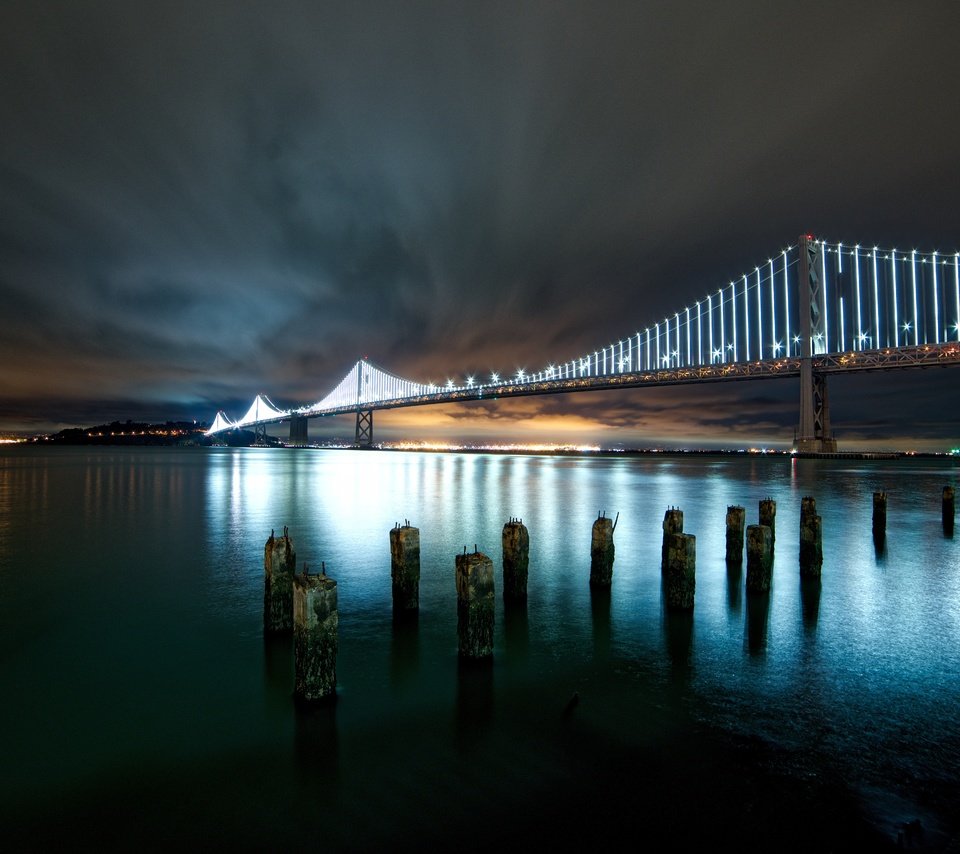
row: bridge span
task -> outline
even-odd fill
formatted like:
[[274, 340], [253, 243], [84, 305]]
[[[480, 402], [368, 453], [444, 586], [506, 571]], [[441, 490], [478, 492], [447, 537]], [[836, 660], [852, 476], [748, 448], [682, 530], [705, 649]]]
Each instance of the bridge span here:
[[699, 383], [797, 377], [800, 381], [799, 422], [795, 447], [800, 452], [834, 452], [837, 446], [830, 429], [827, 378], [830, 374], [960, 365], [960, 253], [945, 255], [832, 244], [803, 234], [797, 243], [718, 290], [632, 335], [568, 361], [551, 363], [539, 371], [504, 377], [494, 373], [482, 380], [469, 376], [440, 385], [401, 378], [361, 358], [340, 383], [321, 401], [283, 411], [259, 394], [243, 417], [233, 422], [220, 410], [206, 435], [251, 428], [262, 437], [268, 425], [290, 421], [290, 444], [306, 444], [308, 419], [354, 413], [356, 446], [373, 444], [373, 411], [396, 408], [550, 394]]

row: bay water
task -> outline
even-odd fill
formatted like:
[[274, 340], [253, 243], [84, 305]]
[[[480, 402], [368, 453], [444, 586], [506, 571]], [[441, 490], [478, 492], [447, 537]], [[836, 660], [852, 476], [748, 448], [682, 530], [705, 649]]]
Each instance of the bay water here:
[[[487, 849], [515, 841], [547, 847], [650, 842], [672, 850], [728, 843], [751, 850], [946, 848], [960, 829], [960, 545], [941, 526], [941, 489], [958, 481], [952, 458], [807, 459], [761, 454], [569, 456], [245, 448], [29, 448], [0, 449], [0, 825], [13, 850], [81, 849], [138, 850], [224, 846], [240, 850], [289, 850], [316, 844], [332, 850]], [[286, 526], [302, 565], [337, 579], [340, 614], [336, 701], [310, 710], [294, 705], [292, 642], [263, 636], [263, 544]], [[493, 662], [469, 667], [457, 658], [455, 560], [465, 547], [492, 557], [497, 585]], [[776, 500], [774, 581], [769, 595], [747, 594], [744, 568], [725, 563], [725, 516], [728, 505], [742, 505], [752, 525], [764, 498]], [[692, 614], [666, 609], [660, 567], [663, 515], [669, 506], [683, 510], [685, 532], [696, 536], [696, 595]], [[405, 519], [421, 530], [420, 613], [413, 621], [393, 619], [388, 530]], [[521, 518], [531, 534], [527, 604], [507, 608], [501, 598], [501, 530], [509, 518]], [[819, 583], [799, 578], [799, 511], [802, 497], [813, 496], [822, 519], [824, 561]], [[613, 581], [609, 594], [589, 588], [591, 525], [600, 512], [616, 519]], [[887, 538], [878, 545], [871, 535], [872, 493], [888, 493]]]

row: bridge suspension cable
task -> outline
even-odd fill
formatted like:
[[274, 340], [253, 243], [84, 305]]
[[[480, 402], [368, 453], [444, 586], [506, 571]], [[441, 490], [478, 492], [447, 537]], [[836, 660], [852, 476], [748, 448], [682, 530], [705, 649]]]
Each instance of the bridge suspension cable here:
[[[949, 255], [835, 243], [807, 236], [800, 241], [808, 257], [800, 258], [797, 245], [784, 249], [700, 299], [633, 334], [598, 349], [529, 373], [523, 370], [508, 378], [492, 372], [489, 382], [479, 383], [469, 376], [461, 384], [451, 379], [444, 386], [409, 380], [386, 371], [364, 358], [358, 361], [331, 392], [316, 403], [282, 411], [260, 394], [243, 417], [234, 423], [220, 410], [206, 434], [287, 419], [370, 409], [382, 405], [408, 405], [482, 397], [485, 391], [509, 386], [515, 393], [533, 385], [540, 392], [571, 390], [568, 381], [611, 378], [626, 374], [769, 363], [813, 356], [839, 357], [843, 354], [960, 342], [960, 252]], [[802, 311], [800, 268], [816, 296], [809, 310], [817, 314], [810, 325]]]

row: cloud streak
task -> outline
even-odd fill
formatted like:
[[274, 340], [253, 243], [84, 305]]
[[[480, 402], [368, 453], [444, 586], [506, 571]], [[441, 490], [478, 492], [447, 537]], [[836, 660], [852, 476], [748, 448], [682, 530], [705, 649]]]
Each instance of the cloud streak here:
[[[953, 251], [960, 240], [955, 167], [957, 54], [935, 6], [807, 4], [802, 15], [764, 3], [713, 4], [557, 3], [253, 4], [193, 3], [12, 4], [0, 11], [0, 293], [0, 395], [5, 403], [2, 427], [97, 421], [107, 400], [161, 420], [177, 412], [210, 419], [217, 408], [242, 409], [259, 390], [291, 404], [319, 399], [363, 354], [398, 374], [421, 380], [539, 368], [619, 339], [704, 295], [813, 228], [834, 239], [876, 241]], [[612, 430], [631, 422], [667, 437], [677, 429], [669, 407], [654, 411], [631, 394], [557, 398], [536, 415], [553, 429]], [[750, 404], [750, 392], [732, 388], [705, 394], [717, 412], [735, 411], [783, 437], [790, 419]], [[707, 438], [730, 426], [719, 416], [692, 420], [689, 435]], [[475, 410], [492, 426], [522, 425], [491, 409]]]

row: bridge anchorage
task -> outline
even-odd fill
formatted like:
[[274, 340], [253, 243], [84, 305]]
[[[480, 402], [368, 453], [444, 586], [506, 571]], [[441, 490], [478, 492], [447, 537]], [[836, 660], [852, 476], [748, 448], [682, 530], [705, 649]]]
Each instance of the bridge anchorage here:
[[729, 381], [797, 377], [800, 381], [799, 417], [793, 448], [798, 453], [833, 453], [838, 448], [830, 426], [827, 380], [831, 374], [960, 364], [960, 253], [918, 252], [828, 242], [808, 234], [739, 277], [637, 333], [567, 361], [551, 363], [539, 371], [448, 381], [442, 386], [405, 379], [380, 368], [365, 358], [358, 360], [339, 384], [319, 402], [282, 411], [259, 394], [244, 417], [234, 422], [220, 410], [206, 435], [217, 438], [235, 429], [252, 429], [258, 442], [265, 442], [267, 425], [290, 421], [290, 446], [308, 445], [308, 419], [347, 414], [355, 417], [355, 447], [374, 446], [373, 414], [375, 410], [533, 395]]

